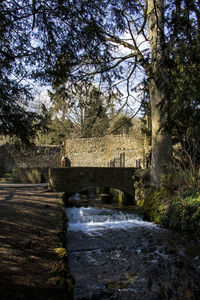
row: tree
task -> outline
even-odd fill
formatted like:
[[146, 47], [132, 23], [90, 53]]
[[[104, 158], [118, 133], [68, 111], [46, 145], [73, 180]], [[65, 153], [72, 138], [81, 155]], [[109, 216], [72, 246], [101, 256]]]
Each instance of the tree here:
[[[173, 61], [173, 52], [177, 42], [178, 37], [186, 38], [186, 34], [188, 24], [199, 24], [199, 2], [186, 0], [170, 1], [159, 0], [137, 1], [85, 1], [76, 1], [70, 1], [70, 11], [68, 2], [60, 2], [59, 12], [62, 13], [62, 17], [67, 21], [69, 28], [66, 38], [66, 43], [61, 56], [64, 61], [69, 60], [70, 53], [70, 73], [67, 80], [78, 80], [78, 78], [95, 77], [107, 82], [111, 86], [116, 85], [118, 81], [126, 80], [127, 94], [129, 98], [132, 97], [131, 92], [133, 86], [131, 83], [133, 77], [138, 68], [144, 72], [149, 86], [149, 90], [151, 106], [152, 136], [152, 165], [151, 176], [153, 185], [159, 188], [161, 183], [162, 175], [168, 172], [171, 159], [171, 139], [170, 134], [165, 131], [166, 125], [170, 120], [170, 116], [172, 100], [170, 91], [170, 65]], [[124, 54], [118, 52], [122, 47], [128, 51]], [[73, 37], [69, 47], [69, 37]], [[74, 14], [78, 16], [77, 19], [73, 19]], [[147, 47], [140, 46], [146, 43]]]
[[29, 1], [6, 1], [4, 0], [0, 2], [0, 134], [3, 135], [15, 136], [24, 142], [28, 143], [33, 140], [38, 130], [46, 128], [45, 124], [47, 119], [45, 114], [40, 115], [30, 109], [29, 104], [32, 103], [34, 96], [31, 86], [27, 82], [30, 73], [29, 69], [34, 62], [36, 55], [36, 49], [32, 46], [31, 35], [32, 24], [30, 19], [33, 15], [32, 6]]
[[102, 93], [96, 87], [92, 87], [87, 98], [87, 102], [85, 106], [82, 136], [85, 137], [95, 137], [102, 136], [107, 133], [106, 132], [109, 126], [109, 121], [107, 113], [108, 107], [108, 105], [106, 105], [106, 98], [102, 98]]
[[194, 141], [198, 139], [200, 127], [200, 96], [199, 92], [200, 86], [200, 47], [199, 30], [197, 26], [193, 27], [191, 23], [187, 33], [185, 31], [185, 37], [187, 34], [187, 39], [183, 39], [183, 37], [179, 37], [176, 42], [176, 46], [173, 53], [173, 65], [171, 68], [171, 86], [173, 86], [173, 89], [171, 89], [171, 98], [173, 103], [170, 115], [170, 121], [169, 126], [171, 126], [171, 130], [173, 135], [174, 143], [179, 142], [183, 143], [183, 137], [186, 136]]
[[[151, 102], [152, 126], [152, 181], [155, 186], [159, 188], [161, 175], [165, 173], [170, 163], [171, 149], [171, 145], [170, 136], [161, 130], [163, 124], [167, 117], [167, 112], [161, 109], [161, 103], [169, 101], [168, 96], [169, 77], [166, 65], [166, 59], [167, 55], [165, 49], [166, 42], [164, 32], [164, 1], [155, 1], [151, 0], [142, 2], [138, 1], [89, 1], [84, 1], [84, 6], [82, 1], [70, 1], [70, 11], [68, 2], [59, 1], [59, 6], [56, 7], [57, 11], [67, 23], [68, 27], [67, 34], [65, 38], [65, 42], [62, 46], [62, 51], [60, 60], [64, 61], [63, 65], [56, 62], [55, 76], [57, 74], [56, 70], [61, 69], [64, 65], [64, 69], [59, 75], [59, 80], [69, 80], [73, 81], [93, 76], [107, 82], [111, 86], [118, 81], [126, 80], [127, 92], [129, 99], [131, 96], [131, 84], [132, 76], [139, 66], [149, 79], [149, 85]], [[149, 42], [151, 51], [147, 48], [141, 48], [136, 37], [142, 37], [142, 42]], [[121, 55], [116, 51], [121, 47], [128, 50], [128, 54]], [[72, 18], [75, 14], [79, 17], [76, 19]], [[73, 39], [69, 45], [69, 40], [73, 35]], [[128, 40], [124, 35], [128, 33]], [[147, 22], [149, 31], [147, 33]], [[57, 81], [57, 75], [54, 80]]]
[[128, 134], [130, 133], [130, 129], [133, 125], [131, 121], [132, 118], [123, 114], [120, 114], [115, 117], [112, 118], [110, 124], [109, 132], [110, 132], [115, 135], [122, 134]]
[[70, 135], [70, 133], [82, 137], [95, 137], [104, 135], [109, 125], [108, 112], [110, 105], [110, 99], [105, 95], [96, 87], [94, 85], [83, 82], [77, 86], [68, 86], [67, 92], [65, 82], [61, 82], [58, 87], [54, 88], [54, 92], [49, 92], [50, 98], [52, 105], [51, 110], [63, 126], [67, 120], [71, 122], [71, 126], [68, 127], [68, 130], [65, 129], [66, 134]]
[[[35, 76], [58, 86], [65, 82], [67, 91], [69, 84], [77, 86], [82, 81], [98, 82], [112, 92], [114, 88], [119, 92], [120, 88], [126, 81], [126, 93], [120, 91], [123, 99], [121, 106], [127, 105], [130, 110], [132, 105], [129, 101], [136, 100], [133, 93], [134, 85], [134, 78], [138, 77], [138, 82], [144, 78], [148, 82], [151, 107], [152, 133], [152, 169], [151, 176], [153, 185], [159, 188], [162, 180], [162, 175], [168, 172], [171, 158], [171, 141], [170, 134], [165, 131], [166, 123], [170, 121], [171, 107], [173, 103], [170, 91], [171, 81], [171, 66], [174, 62], [173, 53], [179, 38], [186, 39], [188, 28], [197, 26], [199, 28], [200, 20], [199, 15], [200, 3], [196, 0], [142, 0], [122, 0], [118, 1], [110, 0], [49, 0], [31, 1], [25, 0], [20, 2], [20, 13], [24, 12], [20, 20], [27, 18], [33, 27], [32, 35], [37, 43], [34, 49], [34, 56], [37, 60]], [[8, 3], [14, 3], [16, 8], [17, 3], [13, 0]], [[30, 14], [33, 18], [31, 23]], [[29, 44], [29, 49], [33, 45]]]
[[165, 103], [166, 105], [169, 100], [168, 96], [169, 82], [169, 78], [168, 69], [166, 63], [166, 55], [164, 29], [164, 1], [148, 1], [148, 12], [147, 10], [149, 25], [149, 35], [151, 51], [151, 63], [149, 69], [146, 70], [149, 80], [149, 88], [151, 104], [151, 123], [152, 137], [151, 141], [152, 149], [152, 180], [154, 185], [158, 188], [160, 187], [161, 176], [165, 174], [171, 162], [171, 142], [170, 135], [162, 131], [163, 125], [167, 118], [167, 111], [161, 109], [161, 104]]

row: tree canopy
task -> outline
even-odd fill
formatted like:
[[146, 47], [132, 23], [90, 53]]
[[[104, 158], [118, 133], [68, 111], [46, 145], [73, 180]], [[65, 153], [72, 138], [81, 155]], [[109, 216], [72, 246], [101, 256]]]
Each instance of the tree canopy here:
[[[77, 86], [84, 81], [98, 83], [101, 88], [113, 94], [113, 90], [121, 95], [121, 106], [132, 110], [135, 102], [142, 99], [136, 99], [135, 94], [138, 85], [143, 86], [143, 78], [148, 85], [151, 110], [152, 134], [152, 173], [153, 183], [159, 188], [161, 175], [168, 169], [171, 153], [171, 133], [180, 120], [183, 129], [186, 124], [182, 117], [182, 112], [189, 113], [192, 109], [194, 117], [199, 110], [199, 98], [195, 96], [199, 83], [195, 75], [198, 70], [199, 51], [200, 5], [199, 0], [130, 0], [84, 0], [36, 0], [6, 1], [2, 0], [0, 4], [1, 12], [1, 35], [0, 39], [1, 45], [1, 127], [6, 133], [4, 122], [8, 131], [13, 132], [9, 126], [16, 118], [9, 120], [7, 116], [15, 116], [18, 112], [20, 123], [26, 128], [33, 124], [39, 124], [38, 117], [35, 113], [26, 110], [25, 106], [31, 98], [30, 89], [24, 82], [25, 78], [33, 78], [52, 84], [53, 89], [60, 93], [68, 95], [71, 86]], [[22, 131], [17, 129], [16, 133], [20, 136]], [[27, 119], [32, 124], [26, 124]], [[23, 114], [24, 118], [20, 118]]]
[[[177, 74], [184, 79], [184, 66], [186, 62], [186, 49], [191, 49], [199, 41], [199, 1], [180, 0], [176, 1], [153, 0], [145, 1], [91, 1], [60, 1], [59, 6], [55, 6], [56, 13], [59, 19], [59, 14], [65, 22], [66, 34], [62, 43], [60, 55], [55, 63], [53, 77], [54, 83], [58, 85], [68, 81], [75, 84], [87, 78], [97, 80], [107, 87], [119, 89], [122, 83], [126, 85], [126, 96], [125, 103], [131, 106], [128, 101], [134, 99], [135, 78], [139, 81], [144, 78], [148, 84], [149, 94], [151, 105], [152, 137], [152, 172], [153, 184], [159, 187], [161, 175], [166, 172], [170, 164], [171, 150], [171, 139], [170, 134], [172, 130], [171, 124], [176, 124], [184, 108], [181, 102], [180, 92], [182, 88], [177, 79]], [[185, 102], [191, 103], [195, 93], [190, 92]], [[187, 81], [188, 87], [192, 88], [193, 82]], [[184, 47], [180, 48], [183, 42]], [[199, 52], [194, 53], [199, 56]]]
[[[117, 89], [123, 85], [123, 93], [135, 102], [133, 90], [138, 81], [155, 73], [152, 69], [152, 52], [150, 48], [150, 39], [148, 27], [148, 22], [150, 15], [150, 5], [155, 1], [134, 1], [88, 0], [84, 1], [78, 0], [63, 0], [33, 1], [27, 0], [14, 1], [1, 1], [1, 80], [1, 87], [2, 111], [1, 116], [5, 118], [7, 114], [6, 109], [16, 109], [14, 116], [20, 107], [15, 107], [16, 103], [23, 103], [23, 110], [21, 115], [27, 115], [24, 107], [32, 97], [30, 85], [24, 83], [26, 78], [37, 78], [46, 82], [53, 83], [53, 88], [64, 87], [64, 84], [70, 82], [78, 85], [81, 80], [100, 80], [104, 86]], [[162, 15], [162, 20], [164, 27], [161, 46], [165, 48], [165, 59], [164, 63], [169, 69], [171, 64], [177, 64], [178, 45], [184, 41], [185, 49], [179, 47], [179, 59], [181, 54], [183, 58], [187, 48], [189, 52], [193, 49], [193, 53], [199, 53], [195, 49], [199, 34], [199, 2], [191, 0], [157, 1], [157, 19], [161, 11]], [[30, 114], [28, 118], [34, 118], [35, 114]], [[132, 107], [132, 101], [128, 106]], [[68, 83], [66, 89], [70, 88]]]
[[28, 82], [31, 77], [31, 69], [35, 64], [37, 57], [36, 47], [33, 46], [32, 33], [31, 35], [33, 12], [33, 8], [30, 1], [0, 1], [0, 134], [15, 136], [24, 142], [29, 143], [35, 136], [39, 129], [45, 130], [46, 119], [45, 108], [42, 115], [40, 115], [30, 108], [30, 104], [33, 101], [34, 95], [32, 87]]
[[62, 94], [57, 91], [54, 93], [49, 91], [49, 94], [51, 101], [52, 106], [50, 107], [49, 112], [51, 116], [51, 123], [50, 127], [52, 128], [56, 135], [60, 135], [62, 139], [58, 142], [62, 143], [63, 138], [69, 138], [73, 136], [84, 137], [93, 137], [102, 136], [107, 133], [107, 129], [109, 125], [109, 120], [110, 98], [103, 94], [98, 88], [93, 85], [85, 83], [81, 85], [77, 86], [73, 89], [68, 90], [67, 95], [66, 93]]

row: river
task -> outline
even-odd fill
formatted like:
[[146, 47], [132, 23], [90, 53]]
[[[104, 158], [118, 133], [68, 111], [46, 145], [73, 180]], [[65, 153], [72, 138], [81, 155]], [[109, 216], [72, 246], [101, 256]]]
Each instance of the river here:
[[69, 221], [67, 237], [68, 243], [67, 250], [70, 270], [75, 279], [74, 294], [74, 300], [81, 299], [105, 300], [104, 299], [136, 300], [191, 299], [200, 299], [200, 240], [183, 234], [161, 228], [152, 223], [144, 221], [136, 213], [122, 209], [114, 209], [91, 207], [75, 207], [66, 209]]

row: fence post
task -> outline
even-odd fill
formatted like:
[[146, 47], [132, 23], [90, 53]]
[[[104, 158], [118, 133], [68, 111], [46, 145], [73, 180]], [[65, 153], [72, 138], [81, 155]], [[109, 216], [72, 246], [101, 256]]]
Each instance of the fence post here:
[[122, 157], [122, 153], [120, 153], [120, 167], [123, 167], [122, 163], [123, 165]]
[[122, 166], [125, 167], [125, 152], [123, 152], [122, 155]]

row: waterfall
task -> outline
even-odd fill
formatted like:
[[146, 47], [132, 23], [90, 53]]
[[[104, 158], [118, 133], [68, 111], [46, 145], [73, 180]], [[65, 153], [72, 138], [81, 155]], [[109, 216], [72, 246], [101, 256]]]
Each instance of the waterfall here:
[[155, 224], [148, 222], [142, 220], [137, 214], [128, 212], [109, 209], [102, 209], [91, 207], [86, 207], [88, 208], [82, 207], [78, 208], [74, 207], [72, 208], [67, 208], [66, 213], [69, 221], [68, 226], [68, 231], [81, 231], [87, 234], [97, 234], [104, 230], [111, 229], [127, 229], [135, 227], [146, 227], [159, 228]]

